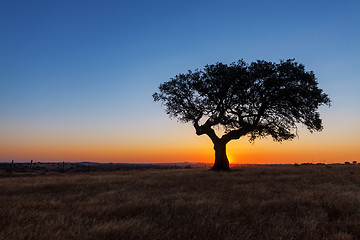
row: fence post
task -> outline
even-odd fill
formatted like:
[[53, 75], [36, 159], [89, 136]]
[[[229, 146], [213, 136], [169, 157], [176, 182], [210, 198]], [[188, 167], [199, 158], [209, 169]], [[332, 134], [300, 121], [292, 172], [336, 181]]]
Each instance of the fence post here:
[[64, 164], [64, 160], [62, 163], [62, 171], [65, 172]]
[[14, 164], [14, 160], [12, 160], [11, 167], [11, 176], [13, 174]]

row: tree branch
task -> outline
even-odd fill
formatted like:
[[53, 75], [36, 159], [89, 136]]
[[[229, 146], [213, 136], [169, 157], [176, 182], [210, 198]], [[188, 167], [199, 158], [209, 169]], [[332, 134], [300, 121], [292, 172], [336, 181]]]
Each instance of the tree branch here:
[[212, 120], [211, 122], [209, 118], [206, 122], [206, 123], [200, 126], [198, 122], [201, 119], [196, 119], [198, 120], [194, 121], [194, 125], [196, 132], [197, 135], [199, 136], [204, 134], [208, 135], [210, 139], [211, 139], [213, 143], [218, 142], [220, 139], [216, 134], [214, 130], [210, 127], [213, 126]]
[[235, 140], [240, 138], [240, 137], [245, 135], [252, 131], [251, 130], [250, 128], [240, 128], [242, 129], [233, 130], [222, 136], [223, 137], [219, 140], [226, 142], [226, 143], [232, 140]]
[[261, 118], [264, 114], [267, 106], [268, 105], [266, 102], [262, 104], [257, 114], [256, 113], [256, 118], [253, 125], [254, 125], [254, 127], [258, 124]]

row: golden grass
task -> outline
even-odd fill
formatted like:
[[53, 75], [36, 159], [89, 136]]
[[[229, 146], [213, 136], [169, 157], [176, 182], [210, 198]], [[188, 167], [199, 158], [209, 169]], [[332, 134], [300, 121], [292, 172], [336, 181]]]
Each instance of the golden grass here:
[[56, 240], [65, 239], [335, 239], [360, 239], [360, 165], [327, 167], [323, 166], [278, 166], [239, 168], [227, 173], [219, 173], [196, 169], [176, 170], [145, 170], [141, 171], [65, 174], [22, 177], [0, 177], [0, 239], [52, 239]]

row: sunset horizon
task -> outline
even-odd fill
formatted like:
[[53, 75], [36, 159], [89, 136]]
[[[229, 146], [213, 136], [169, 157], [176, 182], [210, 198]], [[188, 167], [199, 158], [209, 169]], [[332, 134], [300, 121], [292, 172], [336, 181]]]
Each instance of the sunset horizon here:
[[80, 2], [49, 2], [3, 1], [0, 6], [2, 36], [0, 42], [0, 162], [70, 162], [159, 163], [192, 162], [214, 163], [215, 155], [213, 142], [206, 136], [197, 136], [192, 123], [182, 123], [168, 117], [162, 105], [153, 101], [152, 94], [157, 91], [159, 85], [188, 70], [203, 69], [205, 65], [220, 63], [229, 64], [243, 59], [249, 63], [259, 60], [277, 62], [291, 58], [304, 65], [306, 71], [313, 71], [320, 87], [331, 98], [331, 107], [321, 106], [319, 111], [324, 127], [322, 131], [310, 133], [304, 125], [298, 124], [297, 137], [291, 141], [275, 142], [269, 137], [250, 143], [247, 135], [227, 144], [227, 154], [230, 164], [280, 164], [360, 162], [360, 107], [360, 76], [358, 71], [360, 50], [358, 43], [360, 38], [358, 10], [360, 6], [358, 2], [335, 3], [306, 1], [297, 3], [241, 3], [233, 1], [226, 4], [214, 1], [206, 2], [153, 3], [93, 2], [85, 4]]

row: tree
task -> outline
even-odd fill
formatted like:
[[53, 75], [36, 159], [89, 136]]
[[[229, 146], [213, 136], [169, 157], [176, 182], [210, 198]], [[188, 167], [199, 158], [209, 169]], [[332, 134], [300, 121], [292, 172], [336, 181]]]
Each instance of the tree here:
[[[248, 136], [251, 142], [258, 138], [272, 137], [274, 141], [281, 142], [285, 140], [290, 140], [297, 136], [297, 124], [304, 124], [310, 132], [319, 131], [323, 129], [318, 107], [322, 105], [330, 105], [330, 99], [319, 87], [313, 71], [305, 71], [304, 65], [296, 63], [294, 58], [277, 63], [258, 60], [249, 64], [242, 60], [229, 64], [217, 63], [213, 65], [206, 65], [203, 70], [188, 71], [184, 74], [179, 74], [159, 86], [159, 91], [153, 94], [154, 101], [161, 101], [165, 107], [166, 113], [182, 122], [192, 122], [198, 136], [206, 134], [213, 142], [215, 153], [215, 162], [211, 170], [229, 170], [229, 164], [226, 153], [226, 146], [229, 141], [238, 139], [244, 136]], [[219, 135], [219, 129], [224, 133]]]

